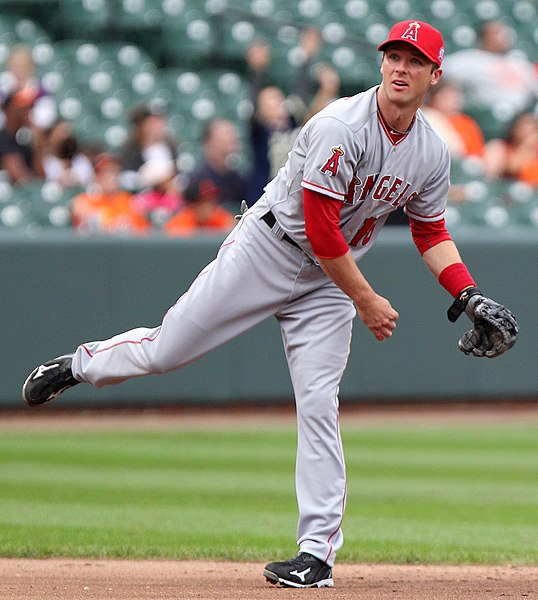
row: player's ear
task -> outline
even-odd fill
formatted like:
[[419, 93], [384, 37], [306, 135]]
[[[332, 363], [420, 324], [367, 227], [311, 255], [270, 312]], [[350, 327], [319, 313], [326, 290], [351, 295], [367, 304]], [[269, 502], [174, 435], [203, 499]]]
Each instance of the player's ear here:
[[436, 85], [439, 81], [441, 77], [442, 73], [442, 69], [438, 68], [434, 69], [431, 75], [431, 82], [430, 80], [431, 85]]

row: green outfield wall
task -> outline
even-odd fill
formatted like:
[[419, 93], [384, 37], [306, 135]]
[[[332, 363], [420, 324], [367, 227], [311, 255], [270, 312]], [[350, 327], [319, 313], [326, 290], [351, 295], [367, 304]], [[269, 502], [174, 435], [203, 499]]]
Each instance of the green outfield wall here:
[[[383, 402], [389, 400], [441, 401], [450, 398], [538, 398], [537, 329], [537, 299], [538, 231], [529, 228], [502, 232], [489, 230], [458, 231], [454, 236], [465, 260], [484, 292], [512, 309], [520, 321], [521, 337], [510, 353], [492, 360], [464, 356], [457, 348], [457, 339], [470, 324], [464, 315], [455, 325], [445, 318], [450, 299], [426, 269], [405, 227], [387, 227], [360, 266], [378, 293], [388, 297], [401, 316], [394, 337], [379, 344], [357, 318], [349, 363], [341, 388], [341, 402]], [[171, 239], [155, 238], [146, 239], [81, 237], [69, 232], [43, 232], [31, 234], [0, 233], [2, 338], [0, 368], [0, 407], [21, 406], [20, 387], [28, 372], [39, 362], [74, 349], [81, 342], [105, 338], [136, 326], [158, 325], [162, 317], [198, 273], [215, 255], [222, 238]], [[57, 401], [57, 405], [88, 406], [198, 403], [202, 404], [245, 403], [292, 401], [292, 392], [276, 321], [272, 319], [179, 372], [142, 378], [99, 390], [80, 385]]]

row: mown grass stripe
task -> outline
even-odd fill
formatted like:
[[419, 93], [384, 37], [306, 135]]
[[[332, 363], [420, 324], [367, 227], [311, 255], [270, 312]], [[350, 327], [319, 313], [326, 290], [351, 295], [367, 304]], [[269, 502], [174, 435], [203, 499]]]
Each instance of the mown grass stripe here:
[[[262, 560], [295, 552], [296, 503], [294, 493], [295, 430], [291, 427], [277, 430], [240, 430], [33, 432], [7, 432], [0, 436], [0, 554], [4, 556], [90, 556], [188, 558], [218, 558]], [[472, 426], [376, 426], [345, 428], [343, 433], [349, 479], [348, 504], [344, 526], [346, 542], [339, 560], [450, 563], [470, 562], [538, 564], [538, 426], [509, 424], [489, 428], [479, 424]]]

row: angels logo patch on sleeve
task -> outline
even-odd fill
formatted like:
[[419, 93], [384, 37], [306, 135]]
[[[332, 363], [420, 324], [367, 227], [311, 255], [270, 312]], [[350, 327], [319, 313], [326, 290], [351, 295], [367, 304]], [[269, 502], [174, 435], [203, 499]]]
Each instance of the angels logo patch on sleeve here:
[[331, 147], [331, 154], [325, 163], [320, 169], [320, 173], [327, 174], [332, 177], [337, 175], [340, 163], [340, 159], [345, 153], [342, 145]]

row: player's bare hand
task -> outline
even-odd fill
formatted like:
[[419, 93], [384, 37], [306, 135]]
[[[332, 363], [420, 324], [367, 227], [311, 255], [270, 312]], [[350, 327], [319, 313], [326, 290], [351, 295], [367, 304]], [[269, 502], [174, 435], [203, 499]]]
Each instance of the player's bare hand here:
[[382, 341], [387, 337], [391, 337], [393, 332], [396, 327], [396, 322], [399, 317], [398, 313], [391, 305], [387, 299], [373, 292], [356, 304], [358, 314], [363, 322], [370, 330], [377, 340]]

